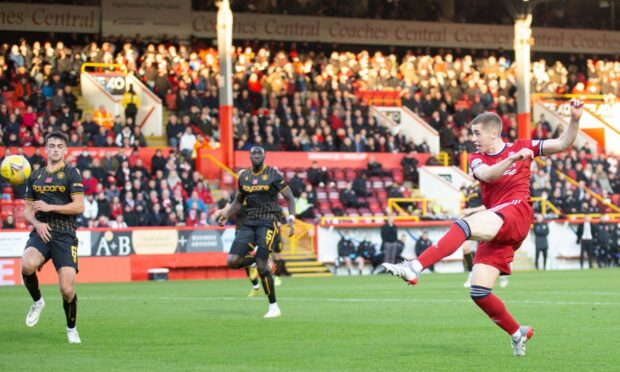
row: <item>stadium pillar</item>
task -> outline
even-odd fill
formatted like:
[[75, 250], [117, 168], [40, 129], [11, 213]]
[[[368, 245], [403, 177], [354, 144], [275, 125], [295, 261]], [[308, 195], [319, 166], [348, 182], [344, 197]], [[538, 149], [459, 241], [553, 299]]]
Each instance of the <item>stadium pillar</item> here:
[[232, 86], [232, 54], [233, 50], [232, 43], [233, 21], [233, 15], [228, 0], [223, 0], [218, 3], [219, 8], [217, 14], [217, 36], [220, 72], [219, 87], [219, 109], [220, 131], [220, 138], [221, 146], [224, 154], [224, 162], [229, 168], [234, 168], [234, 155], [233, 138], [234, 132], [232, 118], [233, 105]]
[[530, 97], [530, 48], [533, 43], [531, 31], [531, 25], [532, 17], [530, 13], [526, 16], [515, 20], [514, 45], [516, 59], [517, 100], [517, 112], [518, 138], [529, 139], [531, 136], [530, 126], [531, 122], [530, 110], [531, 112]]

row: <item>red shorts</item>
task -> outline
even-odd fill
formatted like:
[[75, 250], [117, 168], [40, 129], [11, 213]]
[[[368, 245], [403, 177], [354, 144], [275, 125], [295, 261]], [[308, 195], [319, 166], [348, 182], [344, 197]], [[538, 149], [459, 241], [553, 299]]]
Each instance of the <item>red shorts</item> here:
[[495, 212], [503, 218], [504, 222], [502, 226], [496, 235], [491, 241], [483, 242], [479, 242], [474, 259], [474, 264], [478, 263], [490, 265], [496, 268], [504, 275], [511, 275], [511, 270], [510, 263], [513, 261], [514, 253], [521, 245], [528, 235], [531, 224], [533, 220], [533, 213], [529, 203], [521, 200], [516, 200], [511, 202], [503, 203], [492, 208], [490, 210]]

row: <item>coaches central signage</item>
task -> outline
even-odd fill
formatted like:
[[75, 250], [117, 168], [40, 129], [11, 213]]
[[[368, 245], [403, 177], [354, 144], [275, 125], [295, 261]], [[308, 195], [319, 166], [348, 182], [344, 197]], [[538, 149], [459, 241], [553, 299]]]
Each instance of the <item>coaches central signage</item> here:
[[3, 3], [0, 12], [0, 30], [31, 31], [69, 32], [88, 33], [98, 33], [100, 30], [100, 10], [98, 7], [51, 5], [12, 3]]

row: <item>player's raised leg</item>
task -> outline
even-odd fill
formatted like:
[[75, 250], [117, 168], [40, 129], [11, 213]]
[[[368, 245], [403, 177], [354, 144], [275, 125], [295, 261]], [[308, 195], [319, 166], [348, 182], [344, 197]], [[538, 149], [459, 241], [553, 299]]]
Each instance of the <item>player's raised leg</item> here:
[[24, 284], [33, 300], [33, 304], [31, 306], [26, 318], [26, 324], [28, 327], [32, 327], [36, 325], [45, 306], [45, 302], [40, 291], [38, 279], [36, 272], [38, 268], [44, 264], [45, 258], [41, 252], [32, 246], [28, 246], [24, 252], [22, 259], [22, 276]]
[[249, 253], [254, 248], [255, 236], [255, 231], [250, 227], [246, 226], [242, 226], [238, 228], [227, 259], [227, 265], [229, 268], [238, 269], [248, 267], [255, 263], [255, 257]]
[[491, 292], [500, 274], [498, 269], [489, 265], [477, 263], [473, 267], [470, 295], [472, 299], [489, 317], [492, 321], [510, 335], [515, 356], [521, 356], [525, 355], [525, 344], [534, 334], [533, 328], [529, 326], [520, 326], [507, 309], [502, 301]]
[[387, 271], [393, 275], [401, 278], [413, 286], [417, 283], [419, 274], [425, 269], [452, 254], [466, 241], [470, 239], [482, 241], [487, 241], [493, 239], [504, 223], [503, 219], [494, 212], [490, 211], [482, 211], [462, 219], [456, 220], [447, 233], [434, 245], [425, 250], [416, 260], [406, 262], [399, 264], [383, 264]]

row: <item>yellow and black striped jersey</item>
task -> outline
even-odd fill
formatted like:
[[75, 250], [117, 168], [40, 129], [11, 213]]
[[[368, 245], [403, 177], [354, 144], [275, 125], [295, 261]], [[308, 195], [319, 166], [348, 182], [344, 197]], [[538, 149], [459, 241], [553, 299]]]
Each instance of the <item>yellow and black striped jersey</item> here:
[[[50, 205], [65, 205], [72, 202], [72, 195], [79, 194], [83, 194], [84, 188], [82, 178], [78, 169], [70, 165], [65, 164], [53, 172], [49, 172], [43, 167], [39, 168], [31, 174], [27, 182], [26, 192], [25, 196], [26, 200], [35, 201], [41, 200]], [[65, 215], [53, 212], [38, 212], [35, 216], [38, 220], [49, 224], [52, 230], [65, 231], [75, 231], [76, 227], [76, 216], [70, 215]]]
[[243, 196], [246, 206], [247, 219], [263, 219], [273, 221], [279, 220], [281, 213], [281, 209], [278, 203], [278, 194], [288, 187], [282, 175], [275, 169], [268, 166], [264, 166], [261, 172], [253, 173], [251, 168], [244, 170], [240, 175], [238, 182], [238, 192]]

